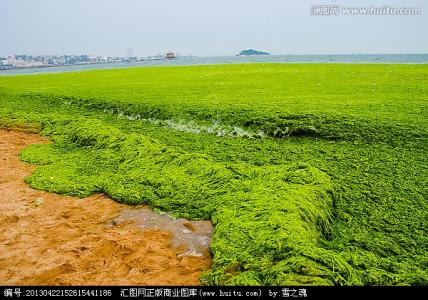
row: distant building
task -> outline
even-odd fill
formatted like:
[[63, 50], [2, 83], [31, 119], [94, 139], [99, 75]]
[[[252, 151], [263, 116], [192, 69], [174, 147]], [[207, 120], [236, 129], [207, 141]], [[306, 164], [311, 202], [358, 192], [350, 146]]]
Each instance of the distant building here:
[[172, 59], [176, 58], [176, 53], [172, 51], [170, 51], [166, 53], [166, 58], [168, 59]]
[[7, 59], [7, 64], [10, 65], [14, 65], [16, 61], [16, 60], [15, 56], [9, 56]]
[[128, 58], [133, 57], [133, 49], [132, 48], [128, 48], [127, 51], [127, 56]]
[[0, 65], [4, 66], [5, 65], [9, 65], [9, 61], [7, 57], [2, 57], [0, 60]]
[[14, 67], [19, 68], [39, 67], [44, 65], [43, 62], [35, 61], [29, 61], [19, 60], [15, 60], [13, 64]]

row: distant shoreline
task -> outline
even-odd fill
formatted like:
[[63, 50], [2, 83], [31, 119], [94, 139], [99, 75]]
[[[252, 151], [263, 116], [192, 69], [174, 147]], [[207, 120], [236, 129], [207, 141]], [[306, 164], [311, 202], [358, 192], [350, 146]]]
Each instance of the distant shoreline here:
[[[5, 70], [15, 70], [30, 69], [34, 69], [60, 67], [85, 66], [83, 65], [102, 65], [106, 64], [106, 65], [110, 64], [119, 63], [130, 63], [125, 61], [121, 62], [115, 61], [106, 61], [104, 62], [85, 62], [69, 64], [48, 64], [44, 65], [26, 66], [16, 66], [18, 67], [10, 66], [0, 66], [0, 71]], [[139, 62], [144, 61], [149, 61], [168, 60], [165, 58], [161, 58], [163, 59], [147, 59], [139, 60]]]
[[89, 70], [134, 67], [165, 66], [179, 66], [202, 65], [227, 64], [250, 63], [325, 63], [376, 64], [428, 64], [428, 54], [343, 54], [339, 55], [265, 55], [205, 57], [187, 56], [169, 60], [165, 59], [154, 60], [154, 59], [131, 62], [117, 62], [91, 63], [51, 66], [41, 66], [25, 68], [20, 68], [4, 69], [0, 70], [0, 76], [27, 74], [31, 74], [82, 71]]

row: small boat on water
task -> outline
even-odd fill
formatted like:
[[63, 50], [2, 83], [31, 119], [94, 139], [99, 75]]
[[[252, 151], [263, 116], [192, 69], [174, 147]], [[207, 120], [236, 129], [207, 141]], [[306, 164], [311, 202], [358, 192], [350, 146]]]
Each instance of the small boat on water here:
[[172, 52], [174, 51], [170, 51], [166, 53], [166, 58], [168, 59], [172, 59], [176, 58], [176, 53]]

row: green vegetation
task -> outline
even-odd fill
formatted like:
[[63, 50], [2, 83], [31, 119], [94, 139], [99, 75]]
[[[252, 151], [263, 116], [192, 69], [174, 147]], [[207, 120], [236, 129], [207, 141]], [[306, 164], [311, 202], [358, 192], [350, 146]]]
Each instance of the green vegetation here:
[[0, 77], [0, 127], [39, 129], [54, 142], [47, 145], [33, 145], [21, 152], [21, 159], [40, 166], [26, 181], [34, 188], [82, 197], [95, 193], [105, 193], [117, 201], [132, 204], [146, 204], [179, 217], [213, 220], [215, 230], [211, 247], [214, 257], [213, 268], [200, 279], [206, 284], [231, 284], [298, 285], [302, 284], [379, 285], [428, 285], [428, 110], [428, 65], [248, 64], [242, 65], [138, 68], [24, 76]]
[[241, 51], [239, 55], [270, 55], [269, 53], [261, 51], [259, 51], [252, 49], [249, 49]]

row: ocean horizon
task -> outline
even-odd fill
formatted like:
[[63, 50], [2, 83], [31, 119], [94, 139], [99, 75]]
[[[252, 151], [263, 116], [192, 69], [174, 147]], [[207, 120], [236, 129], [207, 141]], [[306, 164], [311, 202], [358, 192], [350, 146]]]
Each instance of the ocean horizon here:
[[72, 72], [101, 69], [109, 69], [133, 67], [166, 66], [179, 66], [202, 65], [251, 63], [336, 63], [377, 64], [428, 64], [428, 54], [338, 54], [336, 55], [262, 55], [240, 56], [211, 56], [207, 57], [195, 56], [184, 56], [173, 59], [146, 59], [141, 61], [129, 62], [101, 63], [91, 64], [56, 66], [16, 69], [0, 70], [0, 76], [48, 73]]

